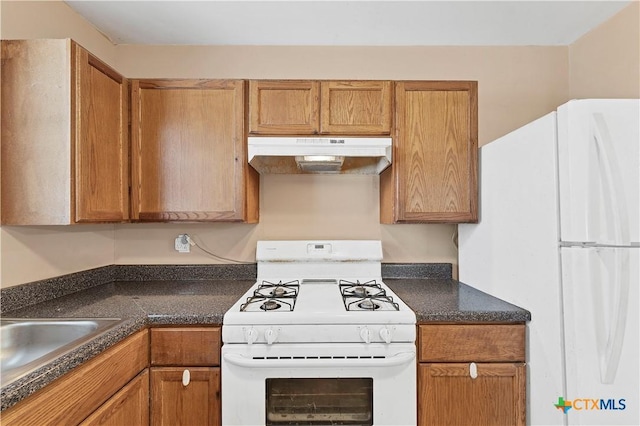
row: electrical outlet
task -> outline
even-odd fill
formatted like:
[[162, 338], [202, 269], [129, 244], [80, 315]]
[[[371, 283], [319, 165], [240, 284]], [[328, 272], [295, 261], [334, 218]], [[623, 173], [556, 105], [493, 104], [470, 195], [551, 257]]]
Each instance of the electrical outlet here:
[[190, 244], [188, 240], [188, 235], [186, 234], [179, 234], [177, 238], [175, 240], [175, 250], [181, 253], [189, 253], [190, 251]]

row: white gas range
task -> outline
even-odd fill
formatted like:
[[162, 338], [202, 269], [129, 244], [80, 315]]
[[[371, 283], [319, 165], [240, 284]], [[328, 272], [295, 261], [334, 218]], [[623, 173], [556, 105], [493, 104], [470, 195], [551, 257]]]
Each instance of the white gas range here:
[[258, 281], [225, 313], [222, 330], [222, 415], [224, 425], [347, 424], [370, 425], [407, 425], [416, 423], [415, 315], [407, 305], [385, 285], [381, 278], [382, 247], [380, 241], [259, 241], [257, 247]]

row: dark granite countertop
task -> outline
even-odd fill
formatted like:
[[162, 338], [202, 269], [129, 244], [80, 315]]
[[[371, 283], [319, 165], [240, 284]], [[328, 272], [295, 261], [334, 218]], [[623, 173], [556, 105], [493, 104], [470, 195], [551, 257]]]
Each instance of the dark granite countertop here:
[[254, 280], [149, 281], [118, 281], [104, 284], [16, 310], [1, 314], [3, 318], [120, 318], [127, 319], [116, 327], [48, 364], [24, 376], [0, 389], [1, 410], [8, 408], [67, 372], [132, 334], [149, 325], [221, 324], [224, 314], [247, 289], [256, 282]]
[[[93, 277], [89, 281], [82, 273], [72, 274], [62, 281], [58, 278], [2, 290], [2, 318], [121, 318], [125, 320], [114, 328], [48, 364], [3, 387], [0, 391], [1, 410], [8, 408], [67, 372], [144, 327], [154, 325], [222, 324], [224, 314], [243, 293], [255, 282], [254, 267], [241, 264], [234, 273], [232, 267], [214, 269], [198, 266], [185, 267], [191, 272], [158, 275], [156, 269], [146, 265], [127, 268], [114, 265], [116, 272], [107, 267], [85, 272]], [[452, 266], [444, 264], [395, 265], [383, 265], [383, 277], [386, 284], [415, 311], [418, 322], [524, 322], [530, 320], [529, 312], [450, 278]], [[25, 306], [24, 297], [33, 293], [38, 293], [37, 304]], [[52, 281], [55, 294], [48, 299], [44, 296]], [[85, 283], [78, 289], [78, 282]], [[217, 276], [223, 279], [212, 279]]]
[[526, 322], [531, 320], [529, 311], [516, 306], [453, 279], [384, 279], [385, 283], [415, 312], [418, 323], [439, 322], [459, 322], [464, 323], [487, 322], [499, 322], [503, 323]]

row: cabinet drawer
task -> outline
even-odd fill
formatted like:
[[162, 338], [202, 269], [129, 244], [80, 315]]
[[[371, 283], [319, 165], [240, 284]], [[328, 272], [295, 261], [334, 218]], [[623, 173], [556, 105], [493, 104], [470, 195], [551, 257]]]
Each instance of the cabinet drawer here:
[[151, 328], [151, 365], [157, 365], [211, 366], [220, 365], [221, 327], [185, 327], [175, 328]]
[[419, 358], [421, 362], [427, 361], [432, 362], [506, 362], [525, 361], [525, 325], [521, 324], [475, 325], [446, 325], [434, 324], [419, 326]]

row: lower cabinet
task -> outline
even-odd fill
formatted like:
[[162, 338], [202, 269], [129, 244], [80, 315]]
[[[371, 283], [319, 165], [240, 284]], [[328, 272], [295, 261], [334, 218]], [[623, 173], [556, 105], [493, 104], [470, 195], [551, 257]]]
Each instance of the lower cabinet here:
[[145, 329], [131, 336], [84, 364], [79, 366], [27, 398], [1, 413], [3, 426], [23, 425], [28, 426], [36, 425], [40, 426], [77, 425], [86, 420], [93, 425], [118, 424], [118, 420], [124, 416], [128, 419], [125, 423], [119, 422], [128, 426], [148, 424], [148, 403], [141, 402], [148, 394], [148, 380], [145, 372], [149, 363], [149, 344], [148, 331]]
[[475, 324], [463, 325], [429, 324], [419, 326], [418, 341], [419, 356], [418, 375], [418, 425], [451, 425], [472, 424], [477, 426], [486, 425], [526, 425], [525, 393], [526, 389], [525, 358], [525, 326], [521, 324]]
[[217, 326], [202, 327], [156, 327], [136, 333], [84, 364], [76, 368], [24, 400], [2, 412], [2, 426], [31, 425], [134, 426], [163, 425], [205, 426], [221, 424], [220, 363], [221, 327]]
[[[470, 368], [471, 364], [463, 363], [421, 364], [418, 368], [419, 389], [421, 410], [420, 425], [460, 425], [464, 424], [481, 425], [511, 425], [524, 424], [524, 399], [525, 367], [524, 363], [488, 363], [476, 364]], [[469, 371], [475, 368], [475, 376]]]
[[[196, 367], [192, 368], [182, 367], [162, 367], [151, 369], [151, 426], [170, 425], [220, 425], [220, 368]], [[188, 383], [184, 377], [188, 375]]]
[[149, 424], [149, 370], [146, 369], [105, 403], [90, 416], [81, 423], [82, 426], [117, 426], [128, 425], [132, 426]]
[[151, 338], [150, 409], [152, 426], [194, 425], [203, 426], [221, 424], [220, 361], [221, 327], [172, 327], [168, 328], [151, 328]]

